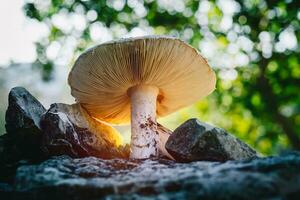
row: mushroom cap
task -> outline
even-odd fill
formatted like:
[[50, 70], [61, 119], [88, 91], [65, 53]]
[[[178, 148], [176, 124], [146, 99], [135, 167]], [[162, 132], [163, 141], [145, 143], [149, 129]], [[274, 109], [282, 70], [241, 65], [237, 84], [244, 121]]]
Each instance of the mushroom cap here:
[[130, 97], [127, 92], [131, 87], [139, 85], [149, 85], [157, 87], [160, 90], [157, 98], [157, 116], [165, 116], [181, 108], [189, 105], [211, 93], [215, 88], [216, 79], [214, 71], [210, 68], [206, 60], [199, 54], [197, 50], [181, 40], [174, 38], [162, 36], [148, 36], [143, 37], [117, 40], [101, 44], [88, 50], [78, 58], [69, 75], [68, 81], [71, 88], [71, 93], [75, 98], [86, 110], [94, 118], [114, 124], [121, 124], [130, 122]]

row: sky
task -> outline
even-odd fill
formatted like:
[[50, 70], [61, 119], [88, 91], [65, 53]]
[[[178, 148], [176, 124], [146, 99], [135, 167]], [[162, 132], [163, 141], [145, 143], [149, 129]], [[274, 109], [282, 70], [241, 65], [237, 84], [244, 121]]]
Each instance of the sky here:
[[36, 57], [34, 42], [45, 35], [47, 35], [47, 29], [44, 25], [33, 20], [30, 20], [26, 18], [22, 10], [22, 6], [24, 5], [24, 0], [6, 0], [1, 2], [0, 11], [0, 28], [1, 26], [0, 35], [0, 66], [5, 66], [9, 64], [12, 59], [14, 62], [25, 63], [32, 62]]
[[[12, 61], [16, 63], [29, 63], [33, 62], [36, 58], [35, 46], [34, 43], [40, 39], [48, 35], [49, 30], [46, 25], [35, 20], [27, 18], [24, 13], [22, 9], [23, 5], [25, 4], [25, 0], [7, 0], [2, 2], [1, 1], [0, 12], [0, 27], [2, 27], [0, 33], [0, 67], [5, 67], [9, 65]], [[102, 28], [104, 27], [91, 26], [91, 36], [97, 43], [101, 43], [112, 39], [111, 35], [107, 33], [107, 29]], [[57, 26], [68, 27], [75, 23], [74, 27], [78, 27], [78, 26], [82, 20], [78, 20], [78, 15], [71, 17], [64, 18], [64, 15], [60, 14], [52, 19]], [[59, 47], [56, 45], [50, 45], [47, 51], [47, 56], [55, 60]], [[147, 33], [144, 32], [140, 33], [142, 31], [134, 29], [128, 34], [126, 34], [127, 38], [129, 36], [143, 35]], [[63, 62], [58, 62], [58, 64], [63, 65], [67, 64], [67, 61], [63, 60]], [[69, 52], [65, 47], [64, 52]], [[101, 40], [99, 41], [99, 36], [101, 36]], [[61, 57], [70, 57], [70, 55], [66, 56]], [[73, 46], [71, 45], [65, 45], [68, 46]]]

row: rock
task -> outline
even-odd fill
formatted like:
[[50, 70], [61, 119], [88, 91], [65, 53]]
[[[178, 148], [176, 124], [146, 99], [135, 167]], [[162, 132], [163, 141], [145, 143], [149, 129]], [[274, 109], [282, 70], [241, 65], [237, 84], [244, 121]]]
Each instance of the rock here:
[[240, 160], [256, 158], [258, 156], [256, 151], [246, 144], [242, 142], [237, 138], [221, 129], [199, 121], [196, 119], [190, 119], [177, 128], [169, 138], [166, 144], [166, 148], [169, 153], [174, 157], [176, 161], [182, 162], [199, 161], [199, 160], [214, 161]]
[[52, 104], [50, 108], [42, 117], [41, 122], [41, 126], [44, 133], [43, 136], [43, 149], [46, 154], [50, 156], [57, 155], [68, 155], [76, 158], [80, 157], [93, 156], [106, 159], [115, 158], [127, 158], [129, 155], [129, 146], [122, 146], [121, 136], [119, 134], [115, 129], [110, 126], [90, 118], [80, 106], [79, 104], [70, 105], [64, 104]]
[[9, 94], [8, 103], [9, 103], [5, 118], [6, 122], [6, 127], [7, 133], [11, 134], [15, 134], [20, 132], [22, 133], [26, 132], [32, 134], [40, 134], [40, 126], [39, 124], [41, 116], [46, 110], [40, 102], [28, 92], [25, 88], [21, 87], [16, 87], [12, 88]]
[[43, 154], [40, 149], [40, 145], [42, 134], [39, 123], [41, 115], [46, 111], [40, 102], [35, 98], [25, 89], [21, 87], [12, 88], [9, 94], [8, 103], [9, 103], [5, 118], [6, 118], [6, 126], [7, 134], [1, 135], [1, 141], [0, 154], [1, 156], [0, 163], [10, 163], [15, 162], [21, 159], [32, 159], [37, 160], [42, 158]]
[[172, 131], [161, 125], [162, 124], [157, 123], [157, 130], [159, 137], [159, 148], [158, 146], [159, 151], [159, 155], [164, 156], [172, 160], [174, 160], [174, 159], [168, 152], [165, 147], [165, 145], [168, 139], [172, 133]]
[[40, 164], [34, 165], [26, 165], [19, 167], [15, 176], [13, 183], [9, 184], [0, 181], [0, 198], [17, 200], [22, 199], [29, 199], [33, 200], [42, 199], [53, 199], [57, 200], [70, 199], [82, 200], [91, 199], [109, 199], [113, 200], [122, 199], [183, 199], [204, 199], [225, 200], [236, 199], [247, 200], [252, 199], [261, 200], [285, 199], [294, 200], [298, 200], [300, 195], [300, 153], [295, 152], [275, 157], [261, 158], [245, 161], [228, 161], [224, 163], [202, 161], [198, 161], [190, 163], [177, 163], [173, 161], [160, 159], [158, 160], [151, 160], [135, 161], [119, 159], [105, 160], [92, 157], [77, 159], [73, 159], [66, 156], [55, 157]]

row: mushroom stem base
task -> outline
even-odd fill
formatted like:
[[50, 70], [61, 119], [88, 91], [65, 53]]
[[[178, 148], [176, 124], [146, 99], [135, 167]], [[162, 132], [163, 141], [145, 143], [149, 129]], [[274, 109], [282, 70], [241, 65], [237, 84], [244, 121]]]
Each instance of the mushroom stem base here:
[[158, 88], [152, 86], [142, 85], [138, 85], [130, 89], [131, 107], [131, 149], [130, 158], [137, 159], [143, 159], [158, 155], [158, 146], [159, 138], [157, 130], [156, 113], [156, 101], [158, 93]]

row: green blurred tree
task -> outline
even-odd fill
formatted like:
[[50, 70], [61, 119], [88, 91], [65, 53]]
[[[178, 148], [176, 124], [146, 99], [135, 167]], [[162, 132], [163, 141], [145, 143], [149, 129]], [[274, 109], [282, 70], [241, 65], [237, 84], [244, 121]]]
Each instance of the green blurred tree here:
[[[195, 116], [220, 126], [234, 133], [264, 153], [269, 154], [289, 147], [300, 150], [300, 75], [299, 52], [300, 20], [299, 1], [294, 0], [221, 0], [217, 1], [195, 0], [126, 0], [39, 0], [26, 3], [24, 9], [28, 17], [46, 24], [49, 29], [49, 36], [37, 43], [37, 52], [38, 58], [35, 65], [42, 67], [45, 80], [50, 79], [54, 63], [61, 57], [65, 57], [64, 52], [70, 41], [74, 41], [69, 49], [73, 56], [68, 62], [72, 63], [79, 53], [88, 47], [107, 38], [117, 38], [132, 34], [134, 32], [142, 31], [153, 34], [165, 34], [179, 37], [199, 49], [212, 65], [219, 77], [216, 91], [209, 97], [195, 104], [192, 108], [186, 109], [174, 115], [176, 124], [190, 117]], [[52, 45], [59, 45], [60, 53], [55, 57], [46, 55]], [[65, 19], [66, 23], [62, 23]]]

